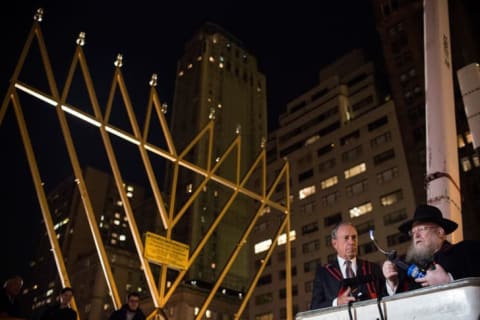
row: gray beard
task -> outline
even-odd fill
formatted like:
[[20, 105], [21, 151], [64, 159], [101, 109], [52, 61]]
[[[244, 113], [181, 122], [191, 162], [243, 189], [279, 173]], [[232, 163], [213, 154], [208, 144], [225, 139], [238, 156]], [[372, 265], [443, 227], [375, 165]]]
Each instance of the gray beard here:
[[434, 249], [432, 245], [425, 247], [415, 247], [412, 243], [408, 249], [407, 251], [406, 258], [406, 262], [415, 264], [420, 267], [423, 268], [427, 268], [433, 261], [433, 257], [436, 250]]

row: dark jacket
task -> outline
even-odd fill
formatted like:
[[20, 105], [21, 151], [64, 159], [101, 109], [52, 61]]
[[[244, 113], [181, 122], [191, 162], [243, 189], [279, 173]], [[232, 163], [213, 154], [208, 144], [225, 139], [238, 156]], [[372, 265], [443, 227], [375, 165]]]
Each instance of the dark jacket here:
[[[466, 240], [453, 245], [446, 240], [439, 251], [435, 253], [433, 260], [435, 263], [441, 265], [445, 270], [447, 272], [451, 274], [454, 280], [470, 277], [480, 277], [480, 241]], [[399, 276], [400, 284], [397, 292], [401, 292], [419, 288], [422, 287], [412, 280], [414, 279], [409, 278], [403, 273]], [[422, 266], [427, 269], [431, 266]]]
[[0, 314], [4, 313], [9, 316], [12, 317], [18, 317], [20, 318], [24, 316], [22, 313], [21, 306], [17, 296], [12, 302], [9, 298], [5, 290], [1, 290], [0, 293]]
[[77, 312], [70, 308], [60, 308], [60, 307], [59, 303], [55, 305], [50, 307], [46, 310], [45, 311], [40, 319], [43, 320], [76, 320], [77, 318]]
[[343, 277], [337, 260], [329, 264], [318, 267], [316, 273], [313, 285], [312, 299], [310, 309], [315, 309], [327, 307], [331, 307], [334, 299], [338, 297], [341, 293], [350, 286], [358, 300], [365, 300], [375, 298], [381, 294], [385, 281], [380, 267], [376, 264], [363, 260], [357, 258], [357, 274], [355, 278], [351, 279], [343, 279]]
[[[121, 309], [115, 311], [110, 315], [109, 320], [124, 320], [128, 319], [126, 317], [128, 309], [128, 304], [124, 304], [121, 308]], [[138, 308], [134, 317], [133, 320], [145, 320], [146, 318], [144, 314], [140, 308]]]

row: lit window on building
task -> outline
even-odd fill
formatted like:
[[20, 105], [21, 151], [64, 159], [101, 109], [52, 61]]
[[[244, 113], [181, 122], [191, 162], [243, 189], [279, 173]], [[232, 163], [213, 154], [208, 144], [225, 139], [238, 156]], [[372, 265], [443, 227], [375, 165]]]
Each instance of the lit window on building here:
[[268, 250], [270, 247], [272, 243], [272, 240], [270, 239], [266, 240], [265, 240], [254, 245], [254, 253], [257, 254]]
[[315, 194], [316, 190], [315, 185], [311, 185], [301, 189], [300, 191], [299, 189], [299, 200], [304, 199], [314, 194]]
[[117, 240], [115, 239], [111, 239], [110, 242], [112, 244], [117, 244]]
[[469, 144], [473, 143], [473, 138], [471, 132], [467, 131], [465, 134], [466, 142]]
[[380, 202], [383, 207], [390, 206], [398, 202], [403, 199], [403, 193], [401, 189], [400, 189], [390, 193], [380, 196]]
[[116, 219], [112, 222], [116, 225], [120, 225], [120, 221]]
[[305, 146], [307, 146], [314, 143], [320, 139], [320, 136], [319, 135], [315, 135], [309, 138], [305, 141]]
[[181, 77], [184, 75], [184, 71], [182, 69], [180, 72], [179, 70], [178, 76]]
[[191, 69], [193, 66], [190, 62], [187, 66], [187, 69]]
[[349, 212], [350, 218], [355, 218], [361, 216], [370, 212], [373, 210], [373, 207], [371, 202], [368, 202], [354, 207], [350, 209], [349, 208]]
[[465, 147], [466, 143], [465, 145], [465, 141], [462, 135], [460, 134], [457, 135], [457, 140], [458, 148], [462, 148]]
[[130, 185], [128, 185], [126, 189], [128, 190], [126, 191], [133, 192], [134, 191], [134, 187]]
[[348, 169], [344, 171], [345, 180], [346, 179], [348, 179], [358, 175], [366, 171], [366, 166], [365, 162], [363, 162]]
[[[284, 233], [280, 235], [277, 240], [277, 243], [279, 246], [285, 244], [287, 242], [287, 238], [286, 233]], [[296, 238], [296, 232], [295, 230], [291, 230], [290, 233], [289, 238], [290, 236], [290, 242], [294, 241]]]
[[321, 181], [321, 189], [323, 190], [331, 187], [337, 184], [338, 182], [338, 178], [337, 176], [334, 176], [330, 177]]
[[478, 154], [474, 154], [472, 157], [472, 160], [475, 167], [479, 167], [480, 165], [480, 159]]
[[213, 63], [214, 61], [215, 63], [215, 58], [212, 56], [210, 56], [209, 59], [209, 61]]
[[119, 236], [119, 240], [121, 241], [125, 241], [126, 239], [126, 235], [122, 234]]
[[116, 212], [115, 211], [114, 217], [119, 219], [121, 217], [120, 213]]
[[128, 198], [132, 198], [133, 197], [133, 193], [131, 192], [127, 192], [126, 194]]
[[467, 157], [465, 157], [460, 160], [461, 161], [462, 169], [465, 172], [467, 172], [471, 170], [472, 168], [472, 166], [469, 158]]
[[186, 192], [188, 193], [192, 193], [193, 189], [193, 185], [194, 184], [190, 183], [186, 185]]

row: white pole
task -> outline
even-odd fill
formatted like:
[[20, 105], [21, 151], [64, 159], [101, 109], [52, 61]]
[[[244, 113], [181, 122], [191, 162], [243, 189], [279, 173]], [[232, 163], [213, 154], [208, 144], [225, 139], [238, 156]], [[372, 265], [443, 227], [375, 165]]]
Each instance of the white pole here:
[[456, 71], [464, 104], [464, 107], [473, 141], [473, 146], [475, 150], [480, 150], [480, 65], [477, 63], [472, 63]]
[[427, 196], [427, 203], [438, 207], [442, 212], [443, 216], [458, 223], [459, 227], [451, 236], [451, 242], [457, 242], [463, 239], [463, 232], [461, 212], [461, 201], [459, 177], [457, 139], [453, 90], [452, 65], [450, 52], [450, 37], [448, 11], [448, 0], [424, 0], [424, 29], [426, 112], [426, 140], [427, 174], [426, 178]]

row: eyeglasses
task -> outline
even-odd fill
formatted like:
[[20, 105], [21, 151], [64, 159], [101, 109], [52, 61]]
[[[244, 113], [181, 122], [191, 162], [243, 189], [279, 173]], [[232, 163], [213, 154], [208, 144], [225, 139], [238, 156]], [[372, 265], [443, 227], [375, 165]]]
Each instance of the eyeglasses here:
[[436, 229], [438, 227], [436, 226], [418, 226], [413, 228], [409, 231], [408, 232], [409, 236], [412, 236], [416, 234], [417, 233], [424, 233], [428, 230], [432, 229]]

